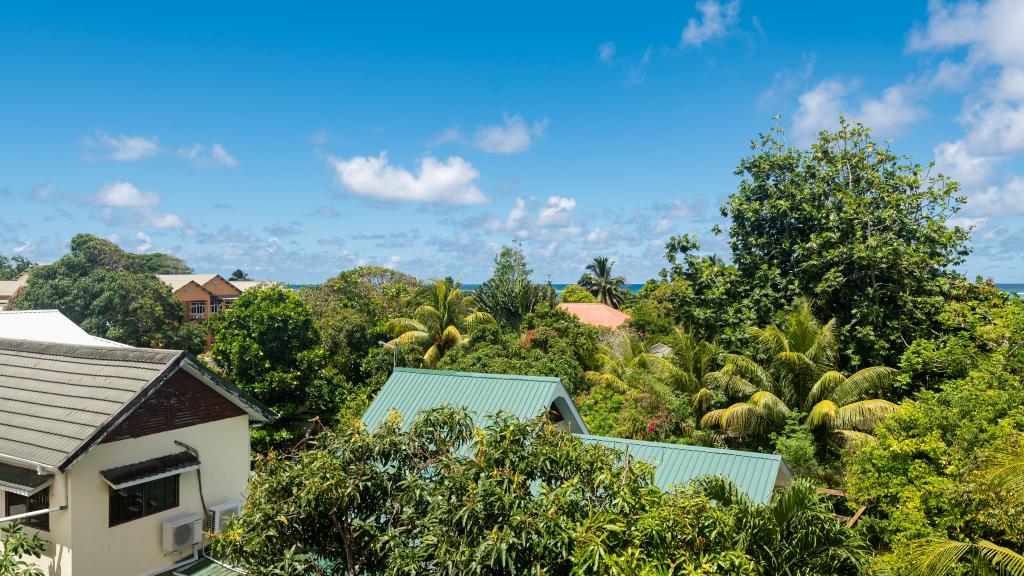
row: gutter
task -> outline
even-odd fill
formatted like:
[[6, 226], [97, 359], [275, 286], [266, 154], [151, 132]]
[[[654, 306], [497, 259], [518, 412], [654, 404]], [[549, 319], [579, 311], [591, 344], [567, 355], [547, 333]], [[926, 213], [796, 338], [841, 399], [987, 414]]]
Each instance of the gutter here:
[[0, 453], [0, 462], [5, 462], [12, 465], [20, 467], [27, 467], [35, 469], [39, 474], [41, 470], [53, 474], [55, 474], [59, 472], [55, 466], [41, 463]]

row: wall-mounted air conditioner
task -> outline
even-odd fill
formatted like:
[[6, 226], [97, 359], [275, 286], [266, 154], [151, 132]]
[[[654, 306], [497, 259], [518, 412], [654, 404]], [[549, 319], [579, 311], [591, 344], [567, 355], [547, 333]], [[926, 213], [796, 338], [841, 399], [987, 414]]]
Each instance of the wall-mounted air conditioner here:
[[173, 552], [202, 542], [203, 536], [202, 530], [203, 526], [202, 514], [194, 513], [171, 518], [162, 523], [163, 535], [163, 547], [165, 552]]
[[211, 533], [221, 533], [225, 528], [229, 519], [238, 514], [243, 503], [239, 500], [234, 500], [210, 506], [207, 512], [206, 527], [206, 532]]

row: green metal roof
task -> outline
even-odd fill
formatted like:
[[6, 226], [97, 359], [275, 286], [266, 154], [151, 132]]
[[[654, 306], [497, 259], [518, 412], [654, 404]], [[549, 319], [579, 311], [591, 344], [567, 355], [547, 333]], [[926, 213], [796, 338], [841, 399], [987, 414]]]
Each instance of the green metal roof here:
[[768, 503], [777, 481], [789, 481], [790, 473], [779, 455], [723, 449], [586, 435], [579, 435], [584, 442], [602, 445], [628, 453], [631, 457], [655, 465], [655, 482], [659, 487], [682, 486], [699, 476], [720, 475], [730, 478], [756, 502]]
[[246, 573], [242, 570], [229, 567], [219, 563], [207, 557], [204, 557], [191, 564], [161, 574], [158, 576], [236, 576]]
[[408, 425], [420, 411], [446, 405], [466, 408], [475, 418], [485, 418], [499, 412], [506, 412], [522, 419], [533, 418], [547, 410], [555, 400], [565, 419], [569, 421], [572, 431], [587, 431], [560, 379], [556, 377], [524, 376], [444, 371], [406, 368], [397, 368], [390, 377], [364, 414], [362, 420], [371, 429], [385, 422], [391, 410], [396, 410]]

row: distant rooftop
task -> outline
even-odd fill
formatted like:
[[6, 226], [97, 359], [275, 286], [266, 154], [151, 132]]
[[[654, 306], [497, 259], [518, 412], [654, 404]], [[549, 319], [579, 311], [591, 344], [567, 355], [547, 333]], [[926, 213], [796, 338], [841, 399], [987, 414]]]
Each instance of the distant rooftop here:
[[630, 316], [616, 309], [601, 303], [559, 303], [558, 307], [574, 315], [582, 322], [593, 326], [613, 329], [617, 329], [625, 322], [630, 319]]
[[65, 344], [119, 348], [130, 348], [130, 346], [89, 334], [57, 310], [26, 310], [24, 311], [0, 311], [0, 338], [16, 339], [32, 341]]
[[[156, 277], [162, 281], [170, 287], [173, 293], [191, 282], [203, 286], [219, 275], [215, 274], [163, 274]], [[277, 282], [261, 280], [239, 280], [233, 281], [225, 278], [224, 280], [239, 290], [243, 292], [251, 288], [266, 284], [277, 284]]]

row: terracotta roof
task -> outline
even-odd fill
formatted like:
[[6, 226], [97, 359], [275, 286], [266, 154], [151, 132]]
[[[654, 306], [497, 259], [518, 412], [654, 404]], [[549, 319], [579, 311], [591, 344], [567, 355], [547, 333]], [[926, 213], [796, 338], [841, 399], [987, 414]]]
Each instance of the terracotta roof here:
[[594, 326], [615, 329], [619, 328], [623, 323], [630, 319], [630, 316], [616, 309], [601, 303], [559, 303], [558, 307], [574, 315], [582, 322]]

